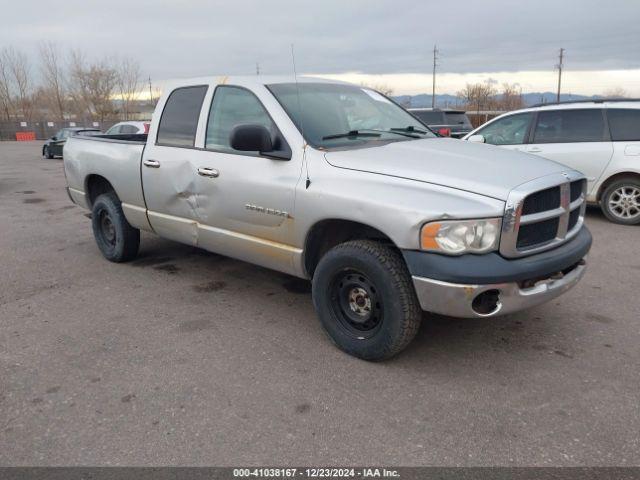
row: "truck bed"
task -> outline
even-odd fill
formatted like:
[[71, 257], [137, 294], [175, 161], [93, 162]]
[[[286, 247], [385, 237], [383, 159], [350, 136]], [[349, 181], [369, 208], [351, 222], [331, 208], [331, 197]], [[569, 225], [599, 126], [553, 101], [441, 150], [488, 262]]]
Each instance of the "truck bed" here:
[[104, 134], [89, 136], [82, 136], [83, 139], [112, 142], [119, 143], [140, 143], [145, 144], [147, 140], [148, 134], [112, 134], [110, 135]]
[[75, 202], [87, 208], [91, 208], [91, 204], [96, 192], [92, 192], [88, 185], [100, 177], [112, 186], [122, 203], [123, 210], [130, 223], [136, 225], [140, 228], [149, 228], [146, 216], [146, 207], [143, 195], [141, 176], [141, 161], [147, 138], [147, 134], [126, 134], [122, 135], [72, 136], [66, 142], [63, 153], [64, 161], [64, 167], [70, 195]]

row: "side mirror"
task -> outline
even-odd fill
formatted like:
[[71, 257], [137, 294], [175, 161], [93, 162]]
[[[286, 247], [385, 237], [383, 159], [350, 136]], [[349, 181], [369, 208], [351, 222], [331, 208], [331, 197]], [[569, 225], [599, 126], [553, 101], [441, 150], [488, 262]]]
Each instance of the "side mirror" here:
[[475, 143], [484, 143], [486, 142], [485, 137], [481, 134], [477, 134], [470, 136], [467, 140], [467, 141]]
[[273, 143], [270, 132], [265, 126], [256, 124], [244, 124], [235, 126], [232, 130], [230, 136], [230, 146], [234, 149], [240, 151], [246, 151], [269, 152], [273, 151]]

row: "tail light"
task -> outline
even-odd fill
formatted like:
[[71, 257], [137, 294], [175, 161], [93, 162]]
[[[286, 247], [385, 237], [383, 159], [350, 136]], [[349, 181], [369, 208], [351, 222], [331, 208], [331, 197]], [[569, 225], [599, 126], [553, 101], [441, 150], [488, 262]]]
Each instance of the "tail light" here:
[[150, 126], [150, 123], [144, 123], [144, 133], [147, 134], [148, 134]]
[[450, 128], [439, 128], [437, 132], [438, 134], [442, 136], [449, 137], [451, 134], [451, 132]]

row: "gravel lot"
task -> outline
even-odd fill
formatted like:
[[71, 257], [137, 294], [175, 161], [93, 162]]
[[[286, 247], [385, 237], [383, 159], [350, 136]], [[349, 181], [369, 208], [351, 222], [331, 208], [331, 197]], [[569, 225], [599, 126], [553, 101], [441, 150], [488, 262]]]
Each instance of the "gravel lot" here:
[[0, 143], [0, 465], [403, 465], [640, 465], [640, 254], [640, 228], [612, 225], [596, 210], [589, 211], [587, 223], [595, 238], [588, 273], [577, 288], [550, 304], [519, 314], [491, 320], [464, 320], [426, 316], [416, 341], [400, 357], [375, 365], [354, 359], [336, 349], [323, 333], [312, 308], [309, 284], [291, 277], [144, 234], [139, 259], [123, 266], [104, 261], [95, 246], [86, 212], [69, 203], [61, 161], [40, 158], [40, 142], [18, 143]]

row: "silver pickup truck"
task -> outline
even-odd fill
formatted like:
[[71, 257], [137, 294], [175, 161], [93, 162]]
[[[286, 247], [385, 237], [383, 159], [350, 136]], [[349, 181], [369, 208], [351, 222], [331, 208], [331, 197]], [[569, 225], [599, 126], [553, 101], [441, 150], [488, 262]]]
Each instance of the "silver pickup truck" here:
[[166, 238], [312, 280], [313, 301], [320, 320], [332, 340], [344, 351], [367, 360], [385, 359], [402, 350], [416, 334], [424, 311], [459, 317], [488, 317], [511, 313], [546, 302], [573, 287], [583, 275], [592, 237], [583, 224], [585, 209], [585, 177], [578, 172], [546, 159], [490, 146], [437, 137], [415, 117], [378, 92], [350, 84], [307, 78], [252, 77], [195, 78], [168, 88], [156, 107], [148, 135], [122, 135], [69, 138], [64, 149], [64, 165], [71, 201], [92, 211], [92, 227], [98, 247], [106, 259], [120, 263], [136, 257], [142, 229]]

